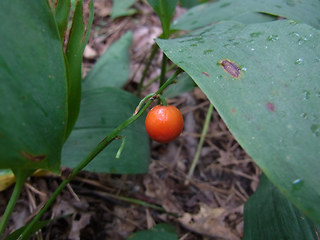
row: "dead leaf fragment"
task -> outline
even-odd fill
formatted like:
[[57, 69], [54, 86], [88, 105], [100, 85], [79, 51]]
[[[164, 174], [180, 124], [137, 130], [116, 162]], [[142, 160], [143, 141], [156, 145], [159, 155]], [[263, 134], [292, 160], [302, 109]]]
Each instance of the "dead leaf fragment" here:
[[205, 235], [210, 237], [221, 238], [227, 240], [239, 240], [239, 237], [232, 233], [231, 228], [225, 225], [224, 218], [228, 215], [229, 211], [223, 208], [211, 208], [206, 205], [200, 205], [200, 211], [196, 214], [185, 213], [179, 220], [179, 221], [183, 226], [191, 231], [196, 232], [199, 234]]
[[95, 59], [97, 56], [98, 55], [95, 49], [94, 49], [88, 45], [85, 47], [84, 54], [83, 54], [85, 58], [90, 59]]

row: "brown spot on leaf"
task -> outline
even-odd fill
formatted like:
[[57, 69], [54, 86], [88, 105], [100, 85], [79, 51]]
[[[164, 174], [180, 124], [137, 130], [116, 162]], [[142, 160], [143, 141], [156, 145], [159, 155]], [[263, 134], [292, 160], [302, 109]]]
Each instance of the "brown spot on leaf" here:
[[29, 153], [23, 152], [22, 150], [21, 155], [25, 157], [31, 161], [35, 162], [39, 162], [45, 159], [46, 157], [46, 155], [33, 155]]
[[231, 110], [234, 115], [236, 112], [236, 111], [233, 107]]
[[266, 106], [269, 111], [274, 112], [275, 111], [275, 107], [273, 103], [269, 102], [265, 104], [267, 105]]
[[210, 76], [207, 72], [203, 72], [201, 73], [208, 77]]
[[225, 72], [232, 76], [234, 78], [239, 78], [240, 76], [240, 70], [239, 66], [235, 63], [228, 59], [223, 59], [225, 60], [221, 60], [219, 63]]

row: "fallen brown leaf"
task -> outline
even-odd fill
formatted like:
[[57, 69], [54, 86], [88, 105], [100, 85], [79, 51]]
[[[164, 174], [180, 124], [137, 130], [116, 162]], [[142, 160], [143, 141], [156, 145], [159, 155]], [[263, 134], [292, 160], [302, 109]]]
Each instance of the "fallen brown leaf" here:
[[239, 240], [240, 238], [234, 234], [233, 234], [231, 229], [226, 225], [224, 220], [229, 213], [229, 211], [223, 208], [212, 208], [206, 205], [200, 205], [200, 211], [196, 214], [185, 213], [182, 217], [178, 219], [183, 226], [191, 231], [204, 235], [211, 237], [216, 237], [221, 238], [227, 240]]

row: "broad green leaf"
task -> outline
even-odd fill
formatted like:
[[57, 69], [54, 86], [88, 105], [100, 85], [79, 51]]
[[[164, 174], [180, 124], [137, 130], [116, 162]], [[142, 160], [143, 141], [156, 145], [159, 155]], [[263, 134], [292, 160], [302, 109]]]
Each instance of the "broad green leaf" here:
[[94, 11], [93, 0], [90, 0], [89, 5], [89, 13], [90, 11], [88, 22], [86, 27], [84, 23], [83, 10], [83, 0], [78, 0], [74, 11], [73, 20], [66, 49], [66, 57], [68, 72], [68, 117], [66, 138], [68, 137], [74, 125], [79, 113], [80, 102], [81, 98], [81, 82], [82, 78], [81, 73], [81, 69], [83, 54], [83, 52], [88, 40], [93, 20], [93, 15]]
[[132, 40], [132, 32], [128, 32], [119, 39], [119, 40], [109, 47], [105, 53], [101, 56], [87, 75], [83, 83], [83, 89], [87, 90], [104, 87], [114, 87], [121, 88], [125, 83], [128, 79], [130, 73], [129, 60], [130, 62], [129, 50]]
[[135, 2], [135, 0], [114, 0], [113, 3], [111, 11], [111, 18], [113, 19], [124, 16], [129, 16], [135, 14], [137, 11], [134, 9], [130, 8]]
[[279, 16], [294, 20], [298, 22], [305, 22], [317, 28], [320, 28], [320, 19], [319, 15], [320, 9], [320, 2], [317, 0], [306, 0], [302, 1], [294, 0], [221, 0], [210, 3], [202, 4], [191, 9], [177, 19], [174, 23], [171, 28], [176, 29], [192, 30], [198, 28], [217, 22], [224, 20], [243, 20], [244, 23], [254, 23], [258, 21], [267, 20], [271, 21], [275, 19], [270, 16], [259, 14], [260, 13], [267, 13], [272, 15]]
[[57, 1], [55, 4], [55, 19], [58, 26], [59, 31], [62, 43], [64, 43], [65, 38], [65, 34], [67, 29], [69, 14], [71, 6], [70, 0], [57, 0]]
[[165, 90], [163, 94], [164, 97], [168, 98], [172, 98], [178, 96], [182, 94], [193, 90], [195, 86], [195, 84], [188, 74], [184, 73], [183, 73], [179, 75], [177, 79], [177, 83], [172, 84], [167, 88]]
[[173, 225], [165, 223], [161, 223], [163, 224], [158, 224], [151, 229], [147, 230], [143, 230], [135, 233], [128, 238], [128, 240], [174, 240], [178, 240], [178, 238], [175, 227]]
[[318, 175], [320, 170], [320, 84], [319, 79], [320, 47], [319, 43], [320, 31], [308, 25], [295, 23], [287, 20], [282, 20], [268, 23], [247, 25], [234, 22], [223, 22], [198, 31], [193, 34], [182, 38], [171, 40], [158, 39], [157, 43], [172, 61], [186, 71], [194, 80], [214, 105], [239, 143], [262, 169], [271, 181], [301, 210], [314, 221], [320, 224], [320, 184]]
[[302, 240], [306, 240], [317, 239], [317, 230], [313, 223], [306, 218], [291, 202], [289, 202], [285, 196], [281, 194], [279, 190], [273, 186], [271, 182], [263, 174], [262, 176], [257, 190], [245, 204], [244, 213], [244, 236], [243, 240], [255, 240], [257, 239], [262, 240], [279, 239]]
[[1, 46], [0, 59], [0, 168], [25, 169], [35, 169], [39, 168], [48, 169], [55, 172], [59, 172], [61, 150], [64, 138], [67, 118], [67, 85], [63, 51], [56, 25], [47, 1], [30, 0], [26, 5], [17, 0], [0, 2], [0, 42]]
[[162, 25], [163, 33], [163, 38], [167, 39], [170, 35], [170, 27], [171, 21], [175, 11], [178, 0], [148, 0], [148, 2], [154, 10], [160, 19]]
[[201, 3], [205, 1], [197, 0], [179, 0], [179, 1], [184, 8], [191, 8], [195, 6], [200, 4]]
[[[139, 102], [139, 99], [133, 95], [120, 89], [114, 88], [103, 88], [83, 92], [83, 96], [81, 102], [81, 109], [78, 120], [69, 138], [66, 142], [63, 149], [62, 162], [63, 166], [74, 167], [101, 141], [114, 129], [133, 114], [135, 109]], [[149, 140], [144, 127], [144, 119], [140, 118], [126, 129], [121, 132], [121, 136], [126, 137], [126, 143], [119, 159], [116, 159], [116, 155], [121, 144], [121, 140], [115, 140], [96, 157], [85, 169], [89, 171], [109, 173], [143, 173], [147, 172], [150, 157]]]

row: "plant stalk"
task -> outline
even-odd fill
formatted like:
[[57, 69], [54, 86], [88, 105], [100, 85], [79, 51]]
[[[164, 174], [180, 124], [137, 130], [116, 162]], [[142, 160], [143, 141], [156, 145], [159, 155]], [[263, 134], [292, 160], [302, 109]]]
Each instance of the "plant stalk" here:
[[152, 61], [159, 47], [156, 43], [152, 46], [150, 57], [149, 55], [149, 57], [144, 70], [138, 86], [137, 92], [137, 96], [139, 97], [141, 96], [141, 92], [143, 88], [143, 84], [146, 76], [147, 74]]
[[[147, 88], [156, 81], [160, 78], [160, 75], [159, 75], [155, 77], [149, 81], [146, 85], [142, 87], [142, 91], [143, 90]], [[170, 65], [170, 66], [166, 68], [166, 72], [168, 72], [175, 68], [177, 65], [173, 64]]]
[[199, 160], [200, 155], [202, 147], [203, 147], [204, 140], [207, 132], [212, 114], [213, 110], [213, 106], [211, 102], [210, 104], [207, 113], [204, 125], [202, 131], [199, 143], [197, 147], [196, 153], [194, 157], [193, 161], [188, 173], [185, 181], [185, 185], [189, 184], [189, 182], [192, 176], [196, 166]]
[[166, 77], [166, 68], [168, 59], [166, 55], [163, 52], [162, 63], [161, 67], [160, 82], [160, 87], [165, 83]]
[[[142, 115], [151, 104], [153, 99], [151, 97], [146, 103], [137, 114], [132, 115], [131, 117], [126, 120], [115, 129], [113, 131], [110, 135], [105, 138], [88, 154], [86, 158], [81, 161], [73, 170], [69, 176], [63, 181], [61, 183], [58, 187], [52, 194], [49, 198], [44, 206], [28, 225], [26, 227], [18, 239], [19, 240], [26, 240], [33, 226], [39, 221], [42, 216], [48, 209], [52, 205], [56, 198], [67, 184], [86, 166], [106, 147], [115, 139], [122, 130], [135, 121]], [[178, 69], [165, 83], [155, 94], [156, 95], [161, 94], [164, 89], [172, 83], [175, 79], [182, 71], [181, 69]]]
[[4, 213], [1, 219], [0, 224], [0, 237], [1, 237], [5, 230], [8, 222], [13, 211], [17, 201], [23, 188], [24, 184], [26, 180], [31, 174], [34, 171], [30, 171], [21, 169], [13, 171], [15, 176], [16, 182], [11, 196]]

